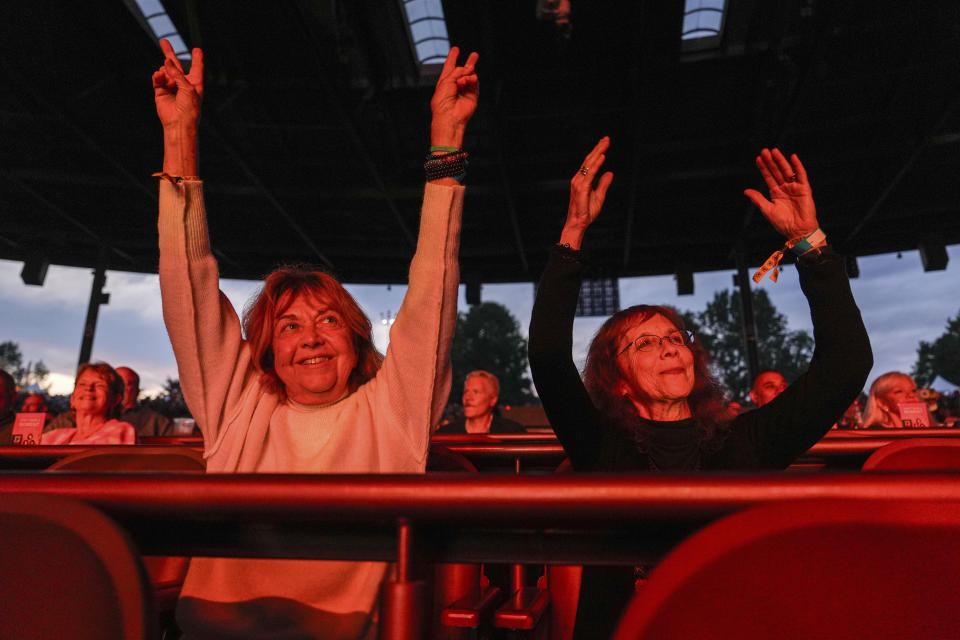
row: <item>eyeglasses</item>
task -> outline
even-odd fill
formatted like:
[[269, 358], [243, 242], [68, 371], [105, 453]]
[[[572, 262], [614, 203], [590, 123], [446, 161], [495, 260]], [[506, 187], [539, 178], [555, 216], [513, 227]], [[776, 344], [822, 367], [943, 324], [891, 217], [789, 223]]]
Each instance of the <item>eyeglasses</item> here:
[[665, 339], [670, 345], [677, 346], [688, 346], [693, 342], [694, 338], [693, 332], [685, 330], [676, 330], [664, 336], [659, 336], [651, 334], [644, 334], [639, 336], [625, 346], [617, 355], [617, 358], [624, 353], [633, 345], [638, 351], [649, 351], [655, 348], [659, 348]]

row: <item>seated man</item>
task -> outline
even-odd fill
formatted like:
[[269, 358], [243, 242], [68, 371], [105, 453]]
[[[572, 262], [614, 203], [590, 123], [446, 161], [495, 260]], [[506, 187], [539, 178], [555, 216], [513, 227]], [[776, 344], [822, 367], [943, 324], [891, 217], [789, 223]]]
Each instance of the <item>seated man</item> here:
[[523, 425], [494, 413], [494, 407], [498, 404], [499, 382], [496, 376], [486, 371], [476, 370], [469, 373], [465, 379], [462, 399], [464, 410], [464, 416], [440, 427], [435, 433], [442, 434], [496, 434], [525, 433]]
[[757, 407], [761, 407], [767, 404], [782, 392], [788, 385], [782, 374], [774, 370], [767, 370], [759, 374], [755, 380], [753, 387], [749, 393], [751, 399]]
[[118, 367], [116, 370], [123, 380], [125, 389], [122, 404], [121, 420], [131, 424], [135, 427], [138, 437], [168, 436], [172, 425], [171, 420], [163, 415], [146, 407], [137, 407], [136, 403], [140, 390], [140, 379], [138, 373], [127, 367]]

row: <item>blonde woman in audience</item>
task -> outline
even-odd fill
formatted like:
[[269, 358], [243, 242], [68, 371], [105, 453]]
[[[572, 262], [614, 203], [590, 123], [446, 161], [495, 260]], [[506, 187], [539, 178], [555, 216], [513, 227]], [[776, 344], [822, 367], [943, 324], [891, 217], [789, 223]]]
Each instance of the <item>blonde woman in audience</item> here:
[[[880, 376], [871, 384], [863, 421], [865, 428], [903, 428], [900, 403], [922, 403], [917, 393], [917, 385], [909, 375], [898, 371], [891, 371]], [[932, 418], [927, 411], [927, 426], [933, 426]]]

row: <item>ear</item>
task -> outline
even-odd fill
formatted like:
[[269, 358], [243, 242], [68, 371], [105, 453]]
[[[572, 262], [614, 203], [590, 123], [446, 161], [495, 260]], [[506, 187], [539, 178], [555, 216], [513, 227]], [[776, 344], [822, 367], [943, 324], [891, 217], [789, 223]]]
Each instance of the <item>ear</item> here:
[[757, 395], [754, 389], [750, 389], [749, 396], [751, 400], [754, 404], [759, 406]]

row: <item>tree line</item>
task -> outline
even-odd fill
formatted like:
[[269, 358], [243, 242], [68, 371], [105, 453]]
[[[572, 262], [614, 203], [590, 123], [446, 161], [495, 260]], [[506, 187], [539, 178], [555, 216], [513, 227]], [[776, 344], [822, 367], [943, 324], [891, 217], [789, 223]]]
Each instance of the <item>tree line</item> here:
[[[527, 342], [516, 319], [504, 305], [484, 301], [459, 314], [452, 349], [453, 383], [449, 402], [458, 404], [465, 377], [471, 370], [482, 369], [494, 373], [501, 380], [500, 403], [506, 405], [522, 405], [536, 402], [527, 364]], [[702, 312], [682, 312], [685, 323], [712, 356], [714, 372], [729, 390], [731, 399], [745, 403], [751, 385], [741, 330], [740, 291], [718, 291]], [[777, 369], [790, 383], [805, 371], [813, 353], [814, 339], [804, 330], [790, 330], [786, 317], [778, 311], [764, 289], [751, 291], [755, 318], [760, 369]], [[928, 386], [939, 376], [953, 384], [960, 385], [960, 313], [948, 320], [943, 334], [931, 342], [919, 341], [917, 360], [911, 372], [920, 388]], [[12, 341], [0, 342], [0, 367], [12, 375], [21, 391], [33, 388], [48, 390], [49, 369], [41, 359], [26, 361], [18, 344]], [[163, 392], [142, 402], [155, 410], [173, 417], [188, 415], [177, 379], [167, 378]]]

